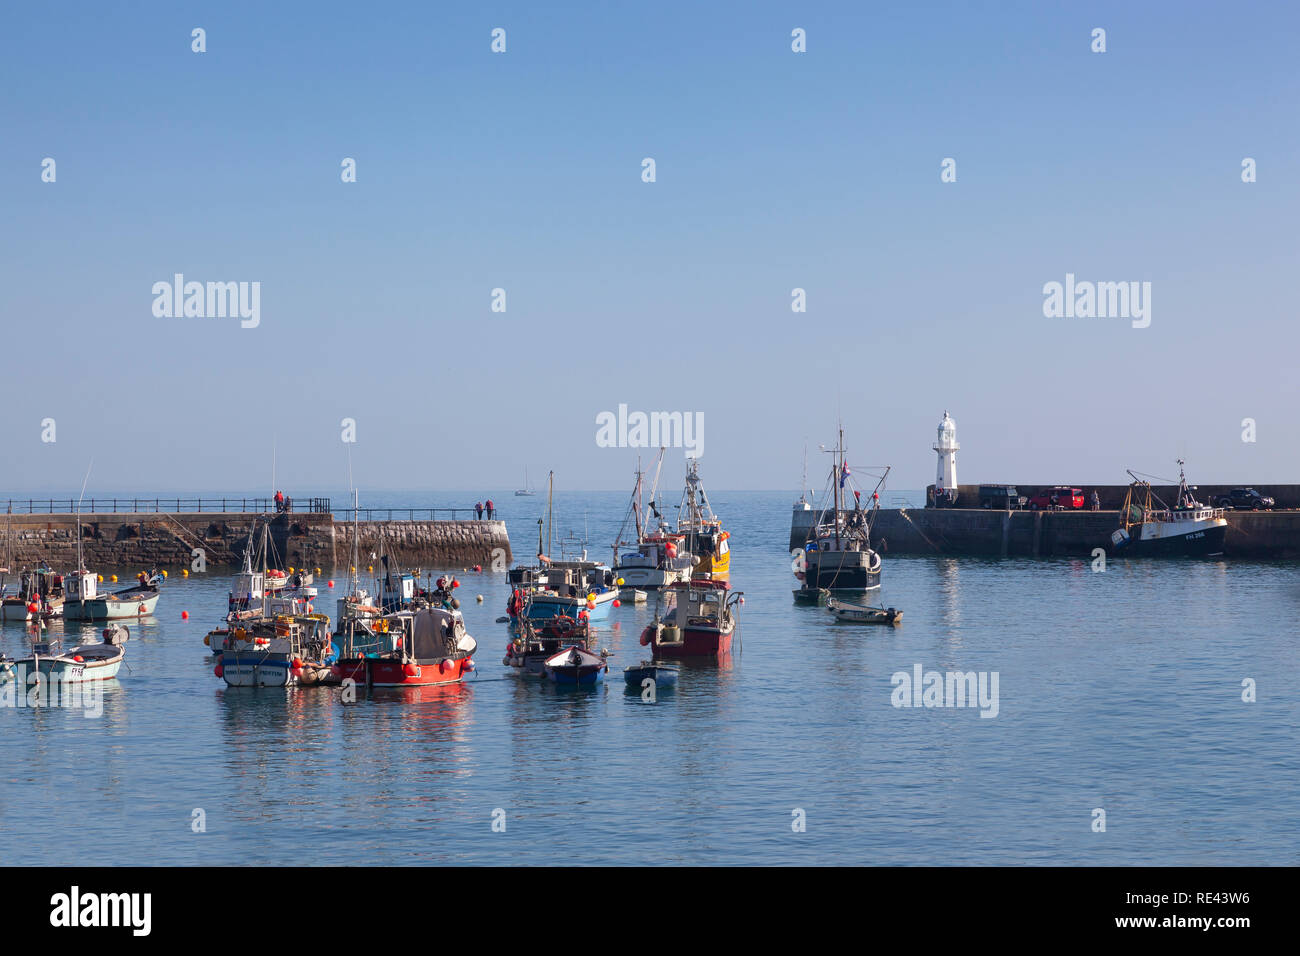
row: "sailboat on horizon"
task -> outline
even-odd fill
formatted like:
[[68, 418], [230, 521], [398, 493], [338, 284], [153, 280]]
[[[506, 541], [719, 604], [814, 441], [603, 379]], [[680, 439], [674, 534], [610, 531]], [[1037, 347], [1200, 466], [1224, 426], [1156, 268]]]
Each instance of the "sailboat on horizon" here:
[[527, 467], [525, 470], [525, 481], [524, 488], [514, 491], [515, 496], [535, 496], [536, 492], [531, 484], [528, 475]]

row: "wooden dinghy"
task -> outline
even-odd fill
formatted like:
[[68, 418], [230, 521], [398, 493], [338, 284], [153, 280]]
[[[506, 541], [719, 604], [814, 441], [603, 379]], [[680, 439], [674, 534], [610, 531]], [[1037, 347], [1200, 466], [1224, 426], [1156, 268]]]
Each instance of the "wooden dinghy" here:
[[641, 689], [644, 681], [648, 679], [654, 682], [657, 687], [666, 688], [675, 686], [680, 669], [675, 665], [671, 665], [650, 661], [643, 661], [638, 664], [629, 666], [624, 669], [624, 678], [627, 684], [637, 689]]
[[828, 604], [831, 600], [831, 591], [826, 588], [816, 588], [804, 586], [793, 591], [795, 603], [803, 605], [821, 605]]
[[886, 624], [895, 625], [901, 622], [902, 611], [891, 607], [875, 607], [858, 605], [831, 600], [827, 606], [829, 611], [840, 621], [850, 623], [873, 624]]

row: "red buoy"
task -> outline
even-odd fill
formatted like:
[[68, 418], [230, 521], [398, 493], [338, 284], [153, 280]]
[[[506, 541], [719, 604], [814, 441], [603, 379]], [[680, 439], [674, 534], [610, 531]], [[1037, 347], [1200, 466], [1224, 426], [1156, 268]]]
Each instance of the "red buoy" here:
[[188, 620], [189, 616], [187, 611], [182, 611], [181, 618], [182, 616], [182, 620]]
[[219, 678], [223, 678], [223, 667], [221, 664], [217, 664], [214, 668], [214, 675]]
[[332, 589], [333, 587], [334, 589], [334, 582], [335, 581], [332, 580], [328, 581], [328, 588]]
[[612, 602], [612, 606], [615, 608], [619, 608], [621, 605], [620, 600], [616, 599]]

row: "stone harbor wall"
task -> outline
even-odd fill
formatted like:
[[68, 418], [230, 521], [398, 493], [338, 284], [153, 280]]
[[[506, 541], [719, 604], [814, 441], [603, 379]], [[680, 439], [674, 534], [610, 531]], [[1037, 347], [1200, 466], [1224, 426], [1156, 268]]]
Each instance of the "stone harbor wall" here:
[[[193, 567], [196, 551], [201, 551], [208, 568], [240, 565], [251, 532], [266, 515], [250, 513], [83, 513], [80, 517], [82, 558], [87, 569], [178, 570]], [[481, 566], [505, 570], [513, 560], [504, 521], [394, 521], [360, 521], [359, 546], [362, 567], [375, 563], [369, 556], [384, 551], [393, 555], [403, 568]], [[73, 570], [77, 561], [77, 515], [0, 515], [0, 568], [7, 565], [12, 572], [44, 562], [57, 570]], [[352, 544], [352, 524], [336, 522], [331, 514], [301, 513], [274, 516], [269, 536], [278, 567], [329, 568], [348, 566]]]

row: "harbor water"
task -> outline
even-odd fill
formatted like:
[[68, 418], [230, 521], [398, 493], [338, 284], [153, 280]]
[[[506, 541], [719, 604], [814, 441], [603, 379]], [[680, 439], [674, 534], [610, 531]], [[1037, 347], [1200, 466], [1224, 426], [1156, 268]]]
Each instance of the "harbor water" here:
[[[1293, 564], [1205, 560], [1114, 560], [1099, 572], [1089, 560], [886, 557], [879, 601], [905, 611], [897, 628], [835, 623], [825, 608], [795, 606], [789, 548], [790, 492], [711, 492], [711, 502], [732, 535], [732, 587], [745, 592], [737, 648], [726, 662], [685, 667], [677, 686], [650, 703], [622, 683], [622, 668], [643, 658], [638, 636], [654, 607], [625, 604], [598, 631], [612, 655], [609, 682], [590, 690], [562, 690], [506, 672], [505, 574], [456, 570], [468, 631], [478, 640], [477, 675], [462, 686], [377, 692], [344, 706], [338, 688], [230, 689], [216, 677], [201, 638], [224, 615], [230, 568], [182, 578], [173, 568], [155, 616], [133, 623], [122, 676], [105, 685], [101, 708], [0, 707], [0, 864], [19, 864], [929, 864], [1270, 864], [1299, 862], [1300, 674], [1294, 639], [1300, 592]], [[997, 675], [993, 706], [899, 707], [894, 677], [919, 670]], [[606, 560], [627, 503], [627, 493], [557, 493], [555, 533], [586, 535], [591, 557]], [[534, 553], [546, 495], [497, 498], [518, 561]], [[362, 497], [372, 507], [464, 507], [474, 496], [395, 493]], [[324, 568], [318, 607], [332, 615], [348, 571]], [[14, 657], [31, 651], [27, 626], [9, 621], [0, 633], [0, 650]], [[65, 647], [99, 634], [95, 625], [53, 624]], [[129, 583], [140, 568], [97, 569]]]

